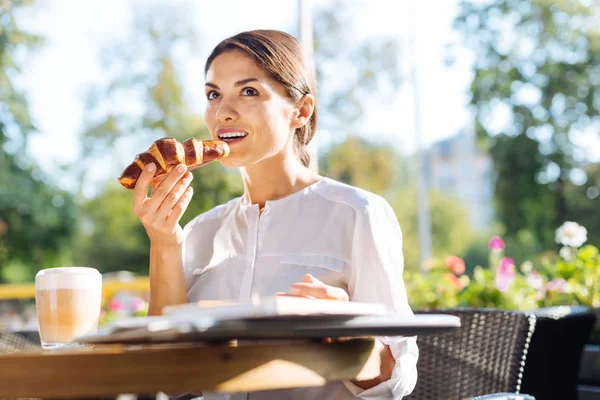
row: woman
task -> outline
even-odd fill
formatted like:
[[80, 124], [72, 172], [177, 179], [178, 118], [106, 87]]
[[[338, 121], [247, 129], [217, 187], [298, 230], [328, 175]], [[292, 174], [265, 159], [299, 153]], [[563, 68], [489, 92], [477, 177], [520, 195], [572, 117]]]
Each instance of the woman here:
[[[149, 165], [139, 178], [135, 190], [133, 209], [146, 229], [151, 242], [150, 267], [151, 297], [149, 314], [159, 314], [164, 306], [207, 299], [249, 299], [253, 293], [266, 296], [282, 293], [343, 301], [347, 300], [384, 303], [405, 315], [411, 315], [402, 278], [403, 264], [400, 229], [390, 205], [379, 196], [318, 175], [309, 169], [309, 156], [306, 147], [315, 132], [317, 117], [315, 81], [298, 41], [284, 32], [263, 30], [242, 33], [220, 42], [207, 60], [205, 69], [207, 105], [205, 119], [212, 137], [228, 141], [231, 154], [222, 161], [225, 166], [240, 168], [244, 186], [244, 195], [198, 216], [182, 229], [178, 222], [192, 198], [191, 175], [182, 164], [158, 185], [150, 199], [145, 195], [156, 167]], [[417, 347], [414, 338], [382, 338], [377, 341], [377, 349], [382, 362], [378, 379], [328, 384], [320, 388], [307, 388], [250, 394], [251, 399], [306, 399], [399, 398], [411, 392], [416, 382]], [[205, 394], [205, 399], [246, 399], [246, 394], [228, 395]]]

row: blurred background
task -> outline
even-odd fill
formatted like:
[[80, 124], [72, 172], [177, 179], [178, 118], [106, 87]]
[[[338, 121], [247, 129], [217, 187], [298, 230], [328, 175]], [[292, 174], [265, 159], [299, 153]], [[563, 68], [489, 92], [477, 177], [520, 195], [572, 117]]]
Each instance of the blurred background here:
[[[209, 138], [202, 116], [205, 105], [203, 68], [206, 57], [219, 41], [240, 31], [263, 28], [284, 30], [298, 37], [312, 54], [318, 76], [320, 121], [312, 147], [320, 173], [382, 195], [391, 203], [402, 227], [407, 286], [413, 288], [413, 277], [422, 277], [434, 262], [454, 255], [464, 261], [466, 277], [472, 277], [476, 266], [489, 269], [490, 237], [501, 237], [504, 255], [514, 262], [542, 270], [547, 254], [556, 257], [561, 248], [555, 231], [566, 221], [575, 221], [586, 229], [587, 243], [600, 244], [600, 2], [593, 0], [314, 0], [144, 1], [102, 0], [0, 0], [0, 299], [0, 329], [20, 329], [35, 326], [35, 306], [31, 298], [31, 284], [38, 269], [79, 264], [99, 269], [109, 280], [130, 281], [147, 276], [149, 243], [145, 231], [131, 211], [132, 193], [122, 188], [116, 179], [124, 167], [154, 140], [164, 136]], [[239, 173], [216, 164], [194, 171], [194, 198], [181, 223], [242, 193]], [[139, 293], [118, 301], [107, 294], [107, 312], [125, 309], [143, 313], [145, 300], [142, 283]]]

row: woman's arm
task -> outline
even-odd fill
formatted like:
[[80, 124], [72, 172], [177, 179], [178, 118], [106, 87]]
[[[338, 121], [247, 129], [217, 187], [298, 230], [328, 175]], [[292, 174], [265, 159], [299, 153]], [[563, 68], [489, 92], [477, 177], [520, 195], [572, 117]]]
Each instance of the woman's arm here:
[[[351, 264], [348, 278], [348, 290], [351, 301], [369, 302], [385, 304], [401, 315], [409, 316], [413, 315], [407, 299], [403, 278], [404, 263], [402, 249], [402, 234], [396, 217], [392, 209], [384, 199], [378, 196], [369, 199], [365, 207], [357, 209], [355, 229], [353, 240]], [[371, 399], [398, 399], [409, 394], [415, 386], [417, 377], [416, 364], [419, 355], [415, 337], [382, 337], [378, 339], [384, 344], [379, 351], [382, 375], [379, 379], [368, 382], [345, 382], [346, 387], [357, 397]]]
[[183, 304], [188, 302], [188, 298], [186, 290], [186, 285], [182, 263], [182, 252], [181, 245], [177, 245], [169, 247], [151, 244], [150, 257], [150, 297], [148, 315], [160, 315], [164, 307], [170, 305]]
[[175, 168], [169, 174], [153, 191], [151, 197], [147, 196], [149, 185], [156, 170], [155, 164], [149, 164], [143, 171], [137, 181], [134, 191], [133, 211], [138, 217], [146, 230], [151, 243], [149, 272], [150, 276], [150, 294], [149, 315], [160, 315], [164, 306], [184, 303], [188, 301], [182, 263], [182, 245], [184, 234], [179, 222], [192, 197], [192, 190], [189, 186], [193, 177], [187, 170], [186, 166], [182, 164]]
[[[296, 296], [321, 299], [343, 301], [349, 301], [349, 295], [341, 288], [335, 287], [327, 285], [309, 274], [303, 277], [302, 282], [295, 283], [290, 288], [290, 292], [292, 296]], [[379, 375], [371, 379], [359, 381], [353, 379], [352, 383], [361, 389], [366, 390], [376, 386], [391, 379], [396, 365], [396, 361], [389, 346], [385, 344], [380, 340], [376, 339], [374, 347], [370, 357], [375, 363], [379, 365]], [[284, 296], [290, 296], [285, 293], [277, 293], [277, 295]]]
[[396, 364], [395, 359], [388, 345], [384, 344], [377, 338], [371, 356], [379, 366], [379, 375], [374, 378], [360, 381], [356, 380], [352, 380], [353, 384], [364, 390], [370, 389], [384, 382], [388, 381], [392, 378], [394, 369]]

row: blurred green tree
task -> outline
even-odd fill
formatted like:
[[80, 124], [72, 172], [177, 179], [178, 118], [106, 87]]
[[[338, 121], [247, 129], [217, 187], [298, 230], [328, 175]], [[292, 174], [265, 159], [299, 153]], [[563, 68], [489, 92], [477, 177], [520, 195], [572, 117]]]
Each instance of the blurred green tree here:
[[[87, 161], [100, 160], [104, 170], [115, 178], [136, 154], [142, 152], [155, 140], [162, 137], [174, 137], [180, 141], [189, 137], [208, 138], [208, 134], [201, 116], [193, 112], [181, 81], [181, 71], [177, 64], [182, 54], [194, 53], [197, 46], [197, 34], [188, 20], [186, 12], [179, 7], [168, 8], [147, 5], [136, 9], [128, 36], [108, 43], [100, 52], [100, 65], [105, 75], [103, 80], [88, 87], [85, 94], [86, 109], [83, 132], [81, 136], [82, 156]], [[96, 175], [101, 182], [109, 176], [81, 169], [78, 162], [72, 169], [82, 174], [82, 190], [86, 192], [86, 183], [97, 184], [91, 178]]]
[[[399, 40], [392, 36], [381, 35], [364, 38], [356, 35], [356, 25], [361, 21], [357, 17], [361, 12], [360, 7], [369, 7], [365, 4], [350, 3], [340, 0], [335, 0], [315, 6], [314, 15], [314, 55], [319, 91], [318, 96], [321, 109], [327, 110], [319, 115], [319, 125], [332, 132], [339, 131], [343, 133], [342, 137], [348, 134], [357, 134], [356, 124], [363, 116], [369, 102], [378, 100], [386, 102], [395, 95], [402, 82], [401, 65], [402, 50]], [[375, 132], [365, 132], [371, 134]]]
[[383, 194], [390, 188], [395, 174], [394, 165], [396, 156], [388, 146], [379, 146], [372, 144], [364, 139], [354, 136], [349, 136], [345, 142], [333, 147], [321, 157], [320, 167], [330, 177], [353, 185], [378, 194]]
[[[463, 256], [476, 236], [474, 230], [470, 223], [468, 212], [461, 204], [459, 200], [450, 196], [434, 191], [429, 191], [430, 206], [433, 258], [444, 258], [451, 255]], [[390, 203], [398, 218], [403, 234], [403, 250], [406, 269], [419, 270], [420, 254], [418, 236], [417, 213], [417, 202], [416, 188], [412, 186], [397, 191]]]
[[[83, 155], [87, 165], [96, 160], [107, 166], [115, 177], [103, 185], [101, 191], [85, 190], [89, 170], [81, 170], [82, 193], [93, 192], [92, 198], [83, 203], [79, 239], [74, 256], [79, 263], [93, 265], [102, 271], [128, 270], [147, 275], [149, 243], [145, 230], [131, 210], [133, 193], [121, 187], [115, 178], [121, 170], [132, 161], [135, 155], [143, 151], [155, 140], [161, 137], [174, 137], [181, 140], [191, 137], [208, 140], [209, 135], [201, 116], [192, 111], [181, 82], [175, 54], [185, 48], [192, 51], [196, 45], [197, 34], [182, 16], [184, 12], [176, 7], [166, 10], [147, 6], [137, 10], [130, 36], [123, 41], [114, 43], [102, 52], [103, 67], [109, 78], [104, 84], [89, 89], [87, 100], [88, 114], [87, 127], [82, 136]], [[197, 215], [242, 193], [240, 178], [226, 170], [220, 163], [195, 170], [192, 184], [195, 195], [182, 220], [182, 225]]]
[[55, 187], [50, 180], [27, 154], [28, 137], [36, 131], [31, 119], [25, 94], [14, 84], [21, 71], [21, 66], [28, 55], [42, 44], [42, 39], [21, 29], [16, 20], [16, 15], [26, 7], [30, 6], [34, 1], [22, 1], [2, 2], [0, 9], [0, 282], [19, 282], [32, 281], [35, 274], [39, 269], [56, 266], [70, 261], [69, 242], [75, 228], [76, 209], [71, 195]]
[[[479, 144], [491, 152], [498, 175], [495, 196], [498, 217], [505, 227], [507, 237], [515, 243], [507, 247], [507, 251], [524, 252], [555, 248], [553, 231], [565, 220], [575, 220], [585, 225], [598, 213], [589, 211], [598, 209], [598, 182], [590, 179], [594, 172], [588, 156], [597, 157], [576, 144], [576, 139], [585, 134], [594, 135], [600, 125], [600, 35], [598, 28], [600, 16], [600, 3], [571, 0], [558, 1], [542, 0], [493, 0], [486, 2], [461, 1], [455, 24], [465, 43], [474, 53], [474, 76], [471, 86], [471, 104], [476, 117]], [[600, 230], [597, 221], [589, 226], [589, 238], [592, 243], [600, 243]]]

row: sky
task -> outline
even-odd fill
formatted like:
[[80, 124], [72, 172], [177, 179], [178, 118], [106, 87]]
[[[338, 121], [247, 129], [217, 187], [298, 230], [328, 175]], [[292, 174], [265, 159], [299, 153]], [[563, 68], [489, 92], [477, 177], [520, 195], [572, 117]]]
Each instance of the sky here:
[[[38, 0], [38, 5], [20, 16], [23, 27], [45, 37], [47, 44], [28, 59], [19, 83], [27, 93], [31, 113], [39, 132], [31, 138], [29, 150], [47, 172], [57, 171], [60, 165], [75, 162], [80, 154], [78, 138], [83, 129], [82, 123], [84, 115], [83, 94], [90, 83], [98, 80], [103, 74], [98, 61], [102, 49], [113, 40], [127, 35], [129, 24], [140, 2], [117, 0]], [[355, 25], [357, 38], [383, 34], [397, 37], [406, 47], [412, 21], [415, 27], [415, 53], [406, 53], [403, 68], [410, 68], [412, 54], [417, 66], [418, 95], [420, 100], [421, 141], [424, 146], [455, 134], [469, 124], [470, 115], [467, 109], [467, 91], [472, 75], [470, 67], [471, 57], [465, 51], [454, 66], [448, 68], [443, 62], [445, 45], [453, 39], [451, 24], [456, 11], [456, 0], [419, 0], [412, 3], [414, 14], [410, 13], [408, 0], [349, 0], [357, 6]], [[197, 112], [201, 114], [205, 105], [202, 68], [209, 51], [221, 40], [243, 30], [262, 28], [289, 30], [296, 28], [298, 0], [236, 0], [224, 1], [162, 0], [152, 2], [165, 5], [176, 3], [186, 12], [180, 16], [197, 22], [201, 40], [198, 52], [187, 58], [181, 67], [186, 92]], [[416, 149], [413, 86], [406, 80], [394, 98], [367, 102], [367, 115], [358, 129], [373, 140], [388, 143], [405, 154]], [[316, 146], [323, 148], [332, 143], [343, 139], [345, 132], [317, 131]], [[328, 0], [312, 0], [317, 5]]]

